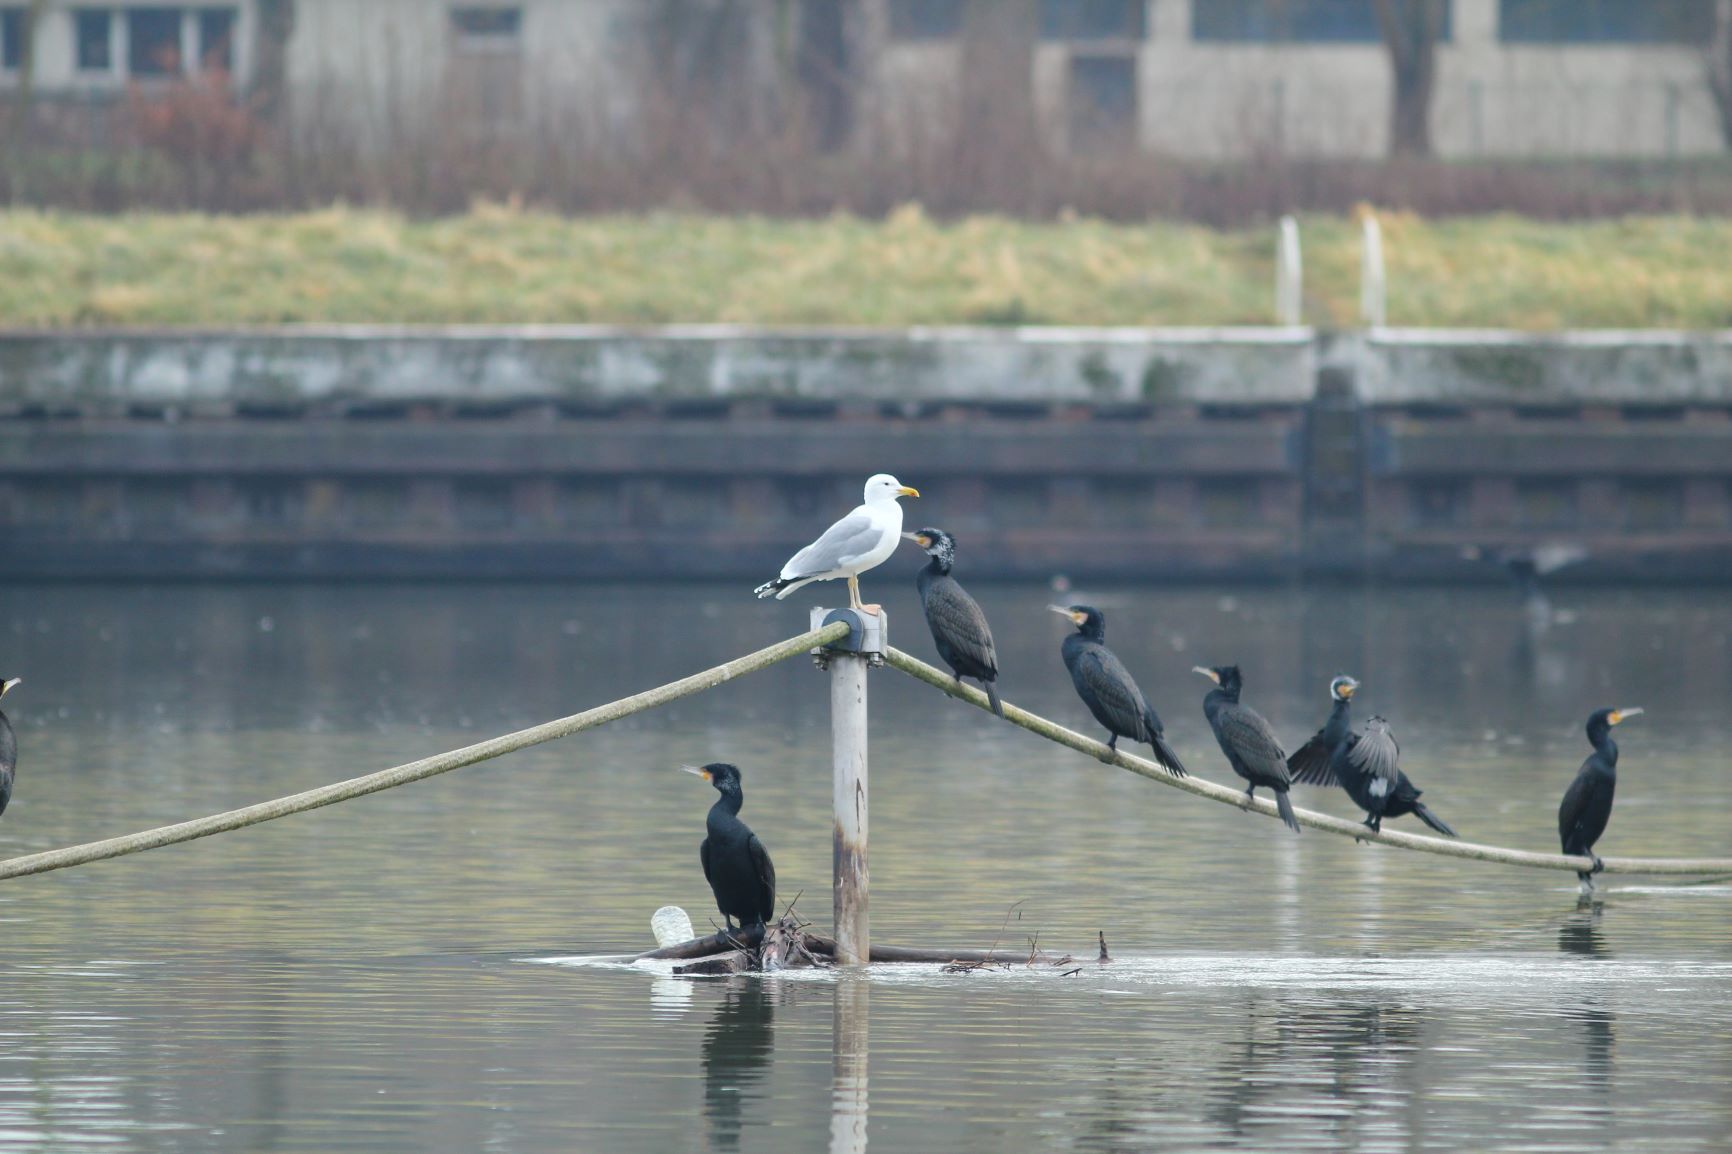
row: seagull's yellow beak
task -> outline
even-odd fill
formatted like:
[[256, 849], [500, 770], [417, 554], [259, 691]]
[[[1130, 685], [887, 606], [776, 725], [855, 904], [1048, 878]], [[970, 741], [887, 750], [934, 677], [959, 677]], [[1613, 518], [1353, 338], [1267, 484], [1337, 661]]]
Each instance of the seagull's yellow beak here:
[[897, 490], [898, 496], [909, 496], [919, 498], [920, 494], [916, 488], [908, 486], [902, 486]]
[[708, 782], [713, 780], [710, 772], [705, 768], [686, 765], [678, 767], [685, 772], [693, 774], [702, 778]]
[[1217, 684], [1220, 684], [1220, 676], [1212, 669], [1205, 667], [1198, 666], [1193, 668], [1193, 671], [1206, 677]]
[[1611, 712], [1607, 720], [1610, 725], [1615, 726], [1632, 717], [1642, 715], [1645, 711], [1640, 707], [1628, 707]]

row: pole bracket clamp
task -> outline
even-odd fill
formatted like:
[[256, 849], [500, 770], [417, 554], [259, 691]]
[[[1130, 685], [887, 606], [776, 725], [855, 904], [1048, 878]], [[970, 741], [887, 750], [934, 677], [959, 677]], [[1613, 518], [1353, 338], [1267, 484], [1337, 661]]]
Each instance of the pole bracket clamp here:
[[815, 665], [821, 669], [827, 668], [831, 657], [836, 654], [851, 654], [865, 657], [871, 666], [883, 666], [883, 651], [887, 643], [887, 615], [882, 609], [875, 615], [862, 613], [850, 608], [828, 609], [816, 608], [811, 611], [811, 628], [816, 631], [839, 621], [848, 624], [850, 631], [847, 637], [812, 650]]

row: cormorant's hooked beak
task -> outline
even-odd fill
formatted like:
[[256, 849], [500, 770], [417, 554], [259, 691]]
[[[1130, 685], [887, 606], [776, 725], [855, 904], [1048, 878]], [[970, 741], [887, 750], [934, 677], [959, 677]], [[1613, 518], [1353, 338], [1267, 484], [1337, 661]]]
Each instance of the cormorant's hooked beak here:
[[714, 782], [710, 770], [700, 767], [685, 765], [679, 767], [682, 771], [687, 772], [702, 778], [708, 782]]
[[0, 697], [2, 697], [13, 688], [22, 683], [22, 678], [12, 678], [0, 682]]
[[1615, 726], [1632, 717], [1642, 715], [1645, 711], [1640, 707], [1628, 707], [1615, 710], [1607, 717], [1609, 725]]
[[1210, 668], [1199, 666], [1195, 666], [1192, 671], [1202, 675], [1219, 685], [1221, 681], [1220, 675], [1214, 670]]
[[1361, 684], [1357, 680], [1350, 678], [1346, 678], [1340, 687], [1339, 691], [1342, 698], [1350, 700], [1354, 695]]
[[902, 486], [897, 491], [897, 496], [909, 496], [919, 498], [920, 494], [916, 488], [908, 486]]
[[1086, 621], [1086, 615], [1067, 607], [1049, 604], [1048, 609], [1066, 617], [1075, 625], [1081, 626]]
[[922, 548], [928, 548], [931, 543], [931, 539], [923, 534], [915, 532], [902, 532], [901, 537], [915, 543]]

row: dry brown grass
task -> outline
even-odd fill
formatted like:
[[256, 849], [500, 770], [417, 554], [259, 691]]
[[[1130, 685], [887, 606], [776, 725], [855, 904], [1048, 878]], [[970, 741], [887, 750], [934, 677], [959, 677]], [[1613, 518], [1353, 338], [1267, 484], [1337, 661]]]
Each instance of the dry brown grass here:
[[[335, 321], [408, 323], [517, 322], [655, 323], [686, 322], [891, 326], [923, 324], [1194, 325], [1270, 323], [1274, 236], [1267, 228], [1220, 230], [1174, 223], [1119, 224], [1084, 218], [1037, 223], [990, 216], [940, 222], [909, 206], [878, 222], [842, 215], [816, 220], [680, 215], [570, 217], [485, 205], [460, 216], [419, 220], [388, 212], [335, 209], [292, 215], [86, 215], [22, 210], [0, 213], [0, 324], [28, 326], [119, 324], [210, 325]], [[1577, 326], [1732, 327], [1732, 222], [1670, 216], [1555, 224], [1504, 216], [1435, 221], [1385, 214], [1391, 324], [1542, 329]], [[1309, 319], [1326, 326], [1354, 324], [1358, 292], [1358, 232], [1350, 218], [1319, 215], [1303, 220]]]

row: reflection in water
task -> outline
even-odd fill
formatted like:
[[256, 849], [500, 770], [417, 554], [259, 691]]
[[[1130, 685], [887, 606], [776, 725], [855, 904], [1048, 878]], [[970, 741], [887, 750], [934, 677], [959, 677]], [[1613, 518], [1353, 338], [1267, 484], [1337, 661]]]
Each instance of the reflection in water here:
[[731, 980], [705, 1032], [701, 1052], [704, 1081], [704, 1112], [711, 1150], [740, 1150], [747, 1101], [758, 1096], [751, 1092], [768, 1074], [774, 1050], [774, 999], [765, 981], [749, 977]]
[[861, 1154], [867, 1147], [870, 980], [842, 976], [835, 984], [833, 1008], [831, 1154]]
[[1376, 1136], [1401, 1148], [1420, 1144], [1423, 1136], [1409, 1106], [1420, 1089], [1421, 1019], [1419, 1011], [1388, 1000], [1323, 1008], [1299, 999], [1255, 997], [1248, 1003], [1241, 1045], [1229, 1051], [1214, 1080], [1221, 1086], [1207, 1116], [1229, 1134], [1261, 1144], [1300, 1144], [1305, 1139]]
[[676, 1019], [690, 1010], [694, 996], [694, 983], [689, 979], [667, 976], [659, 976], [651, 982], [649, 997], [652, 1015], [657, 1018]]
[[1603, 910], [1603, 902], [1584, 897], [1579, 900], [1575, 913], [1566, 918], [1560, 927], [1558, 945], [1559, 950], [1564, 953], [1596, 958], [1608, 956], [1600, 922]]
[[[1584, 1070], [1599, 1102], [1597, 1113], [1608, 1114], [1615, 1043], [1615, 1015], [1608, 1009], [1603, 995], [1595, 993], [1584, 997], [1580, 1004], [1569, 1008], [1566, 1013], [1583, 1030]], [[1602, 901], [1584, 898], [1578, 902], [1576, 910], [1564, 920], [1559, 933], [1559, 950], [1564, 953], [1595, 959], [1610, 959], [1600, 924], [1604, 907]]]

